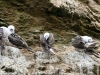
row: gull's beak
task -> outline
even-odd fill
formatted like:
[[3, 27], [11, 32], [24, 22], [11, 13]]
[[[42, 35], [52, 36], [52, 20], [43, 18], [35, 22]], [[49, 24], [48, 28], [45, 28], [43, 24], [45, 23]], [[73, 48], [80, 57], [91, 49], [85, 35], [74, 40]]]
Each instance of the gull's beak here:
[[50, 51], [51, 52], [54, 54], [55, 54], [54, 50], [52, 48], [49, 49]]
[[15, 31], [12, 32], [15, 33]]

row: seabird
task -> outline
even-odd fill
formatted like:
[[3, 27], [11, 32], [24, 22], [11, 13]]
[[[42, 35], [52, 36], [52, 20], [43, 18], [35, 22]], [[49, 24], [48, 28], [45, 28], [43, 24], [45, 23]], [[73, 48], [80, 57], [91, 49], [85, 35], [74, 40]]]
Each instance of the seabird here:
[[23, 38], [22, 38], [17, 34], [12, 32], [6, 27], [0, 27], [3, 29], [4, 35], [4, 40], [6, 45], [11, 46], [22, 48], [24, 48], [28, 50], [29, 51], [34, 52], [32, 50], [28, 45]]
[[99, 54], [98, 53], [94, 51], [95, 46], [97, 43], [92, 40], [94, 39], [90, 40], [91, 37], [86, 38], [87, 36], [84, 38], [80, 36], [77, 36], [73, 38], [72, 41], [72, 45], [76, 48], [80, 49], [84, 49], [85, 51], [90, 52], [97, 57], [100, 58]]
[[53, 45], [55, 41], [53, 33], [49, 33], [47, 32], [42, 35], [40, 35], [40, 43], [45, 52], [50, 53], [50, 52], [54, 54], [55, 54], [55, 52], [53, 48]]

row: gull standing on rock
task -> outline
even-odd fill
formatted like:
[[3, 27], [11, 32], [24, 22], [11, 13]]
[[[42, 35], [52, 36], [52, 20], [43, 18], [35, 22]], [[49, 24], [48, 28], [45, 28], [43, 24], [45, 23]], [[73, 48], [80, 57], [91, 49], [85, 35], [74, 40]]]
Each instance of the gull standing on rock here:
[[45, 52], [50, 53], [56, 54], [55, 53], [55, 52], [53, 48], [53, 45], [55, 41], [53, 34], [54, 33], [49, 33], [47, 32], [42, 35], [40, 35], [40, 43]]
[[9, 46], [14, 46], [15, 47], [27, 49], [28, 51], [35, 52], [33, 51], [32, 50], [28, 45], [23, 38], [21, 38], [18, 34], [14, 33], [15, 32], [9, 29], [11, 27], [6, 28], [8, 27], [0, 27], [3, 29], [4, 35], [4, 43]]
[[94, 41], [93, 41], [92, 37], [84, 36], [77, 36], [73, 38], [72, 41], [72, 45], [76, 48], [78, 48], [78, 50], [83, 49], [88, 52], [90, 52], [95, 56], [99, 58], [100, 58], [99, 54], [98, 53], [94, 51], [95, 45], [98, 43]]

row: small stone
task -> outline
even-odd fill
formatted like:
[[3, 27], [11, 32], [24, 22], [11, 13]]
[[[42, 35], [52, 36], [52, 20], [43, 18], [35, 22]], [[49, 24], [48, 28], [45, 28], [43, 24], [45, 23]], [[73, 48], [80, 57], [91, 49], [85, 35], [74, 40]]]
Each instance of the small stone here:
[[38, 69], [42, 71], [45, 71], [46, 69], [46, 67], [44, 66], [40, 66]]

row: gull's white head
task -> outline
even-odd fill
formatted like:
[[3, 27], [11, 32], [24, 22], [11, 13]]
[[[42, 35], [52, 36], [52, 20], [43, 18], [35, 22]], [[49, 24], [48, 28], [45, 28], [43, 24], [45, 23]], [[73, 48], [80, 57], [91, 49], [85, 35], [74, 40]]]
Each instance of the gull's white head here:
[[11, 26], [8, 26], [8, 29], [13, 33], [15, 33], [15, 27], [13, 25], [9, 25]]
[[93, 41], [92, 37], [86, 36], [81, 36], [84, 41], [88, 43], [94, 42]]
[[44, 35], [44, 38], [47, 40], [49, 37], [50, 35], [47, 31]]
[[1, 26], [3, 27], [0, 27], [1, 28], [3, 29], [4, 36], [8, 36], [12, 33], [7, 27]]

